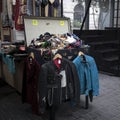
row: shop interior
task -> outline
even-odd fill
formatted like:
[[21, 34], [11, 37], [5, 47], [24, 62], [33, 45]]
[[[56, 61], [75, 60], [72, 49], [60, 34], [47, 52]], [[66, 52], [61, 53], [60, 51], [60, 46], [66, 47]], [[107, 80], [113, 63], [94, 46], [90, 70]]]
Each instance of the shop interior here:
[[[17, 95], [17, 99], [11, 99], [22, 106], [15, 116], [9, 112], [8, 117], [12, 120], [20, 120], [24, 118], [19, 116], [22, 115], [27, 117], [23, 120], [35, 119], [33, 120], [45, 120], [74, 119], [79, 120], [81, 119], [90, 120], [90, 114], [84, 118], [76, 111], [83, 111], [82, 115], [84, 115], [85, 110], [90, 112], [92, 108], [91, 104], [96, 106], [101, 94], [101, 85], [106, 86], [103, 84], [108, 82], [104, 80], [110, 78], [110, 84], [113, 84], [114, 78], [119, 86], [120, 68], [120, 4], [120, 0], [1, 0], [0, 3], [0, 90], [1, 88], [0, 97], [0, 101], [4, 100], [4, 98], [10, 96], [14, 91]], [[58, 115], [60, 106], [66, 106], [62, 108], [64, 112], [68, 110], [70, 115], [62, 116]], [[2, 120], [7, 120], [8, 118], [4, 114], [0, 114]], [[96, 120], [100, 120], [102, 116], [96, 116]], [[3, 105], [8, 103], [3, 101]], [[113, 90], [112, 86], [110, 90]], [[2, 108], [0, 111], [4, 111]], [[23, 110], [25, 112], [19, 112]]]

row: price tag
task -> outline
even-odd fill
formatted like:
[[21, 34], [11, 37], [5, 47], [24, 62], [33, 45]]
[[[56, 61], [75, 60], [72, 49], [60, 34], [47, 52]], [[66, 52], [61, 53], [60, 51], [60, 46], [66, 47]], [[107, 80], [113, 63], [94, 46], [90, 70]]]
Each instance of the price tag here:
[[37, 26], [38, 24], [38, 20], [32, 20], [32, 25]]
[[60, 26], [64, 26], [65, 22], [64, 24], [64, 21], [60, 21]]

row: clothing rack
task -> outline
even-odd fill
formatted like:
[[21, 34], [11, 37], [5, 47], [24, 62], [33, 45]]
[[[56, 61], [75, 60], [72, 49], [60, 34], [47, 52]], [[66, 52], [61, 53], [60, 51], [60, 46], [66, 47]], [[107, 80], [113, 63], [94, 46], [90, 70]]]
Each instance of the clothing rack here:
[[[58, 50], [58, 54], [59, 53], [64, 57], [72, 61], [74, 58], [78, 56], [79, 51], [80, 51], [84, 52], [85, 50], [81, 48], [77, 49], [72, 49], [62, 50]], [[89, 107], [89, 96], [85, 96], [85, 109], [88, 109]], [[89, 53], [84, 53], [87, 54]], [[88, 50], [87, 52], [89, 52]], [[85, 60], [85, 62], [86, 62], [86, 61]]]
[[[66, 58], [70, 60], [71, 62], [77, 55], [78, 57], [78, 52], [83, 50], [84, 52], [84, 49], [79, 48], [81, 49], [72, 48], [74, 49], [66, 49], [58, 50], [58, 52], [57, 53], [61, 55], [61, 56]], [[51, 106], [49, 106], [49, 120], [55, 120], [56, 116], [56, 109], [54, 108], [57, 108], [53, 105]], [[87, 109], [89, 108], [89, 96], [85, 96], [85, 103], [84, 108]], [[31, 47], [29, 52], [31, 52], [35, 53], [35, 56], [39, 54], [40, 55], [40, 51], [36, 49], [31, 49]], [[43, 58], [42, 57], [41, 55], [39, 59]], [[51, 59], [53, 59], [52, 56]], [[36, 54], [37, 52], [38, 54]]]

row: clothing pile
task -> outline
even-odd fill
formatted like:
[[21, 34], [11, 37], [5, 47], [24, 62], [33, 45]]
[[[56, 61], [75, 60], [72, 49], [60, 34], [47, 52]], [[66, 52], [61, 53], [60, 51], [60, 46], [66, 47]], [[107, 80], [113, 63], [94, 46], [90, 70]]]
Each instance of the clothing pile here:
[[39, 50], [43, 50], [43, 49], [47, 50], [47, 49], [51, 50], [54, 54], [57, 50], [61, 49], [65, 49], [76, 48], [80, 48], [82, 44], [82, 40], [74, 34], [67, 33], [65, 34], [57, 35], [51, 34], [47, 32], [43, 35], [42, 33], [38, 38], [32, 40], [29, 46], [30, 47], [35, 48], [39, 48]]

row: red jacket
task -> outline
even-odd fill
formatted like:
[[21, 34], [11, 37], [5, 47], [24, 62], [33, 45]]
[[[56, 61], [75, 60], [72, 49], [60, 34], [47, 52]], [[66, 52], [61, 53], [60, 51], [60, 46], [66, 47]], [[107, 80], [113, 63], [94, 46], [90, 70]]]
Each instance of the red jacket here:
[[29, 57], [25, 59], [24, 64], [24, 71], [23, 80], [22, 95], [22, 101], [23, 103], [26, 102], [32, 105], [32, 109], [33, 113], [37, 114], [38, 112], [38, 103], [37, 88], [38, 78], [39, 76], [40, 66], [36, 60]]

